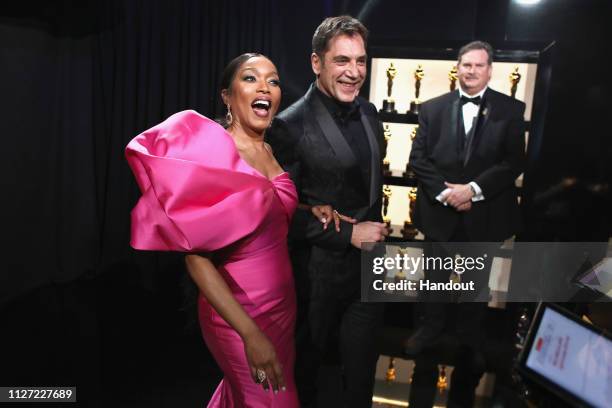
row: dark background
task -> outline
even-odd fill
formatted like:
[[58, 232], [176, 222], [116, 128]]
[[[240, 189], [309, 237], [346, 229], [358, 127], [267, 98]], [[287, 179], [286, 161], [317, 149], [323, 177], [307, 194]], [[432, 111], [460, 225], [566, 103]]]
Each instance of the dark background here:
[[[527, 240], [606, 241], [610, 233], [609, 189], [612, 155], [606, 101], [608, 96], [611, 6], [607, 0], [544, 0], [529, 8], [508, 0], [418, 1], [396, 0], [283, 1], [279, 0], [236, 1], [25, 1], [5, 1], [0, 8], [0, 111], [4, 145], [1, 165], [3, 227], [0, 284], [0, 385], [78, 385], [80, 401], [92, 406], [151, 404], [177, 405], [176, 393], [183, 395], [185, 406], [201, 406], [220, 377], [209, 358], [197, 329], [184, 330], [191, 317], [181, 311], [181, 283], [184, 273], [179, 255], [134, 252], [129, 246], [129, 212], [139, 195], [123, 156], [123, 149], [131, 138], [177, 111], [190, 108], [209, 116], [222, 115], [217, 81], [226, 62], [244, 51], [259, 51], [269, 56], [279, 67], [283, 89], [283, 107], [300, 97], [313, 79], [309, 61], [311, 33], [325, 16], [347, 13], [360, 18], [371, 31], [370, 45], [390, 44], [456, 46], [474, 39], [485, 39], [501, 50], [506, 42], [554, 42], [551, 83], [542, 148], [525, 178], [532, 188], [526, 193]], [[566, 177], [575, 177], [575, 183], [563, 188], [558, 183]]]

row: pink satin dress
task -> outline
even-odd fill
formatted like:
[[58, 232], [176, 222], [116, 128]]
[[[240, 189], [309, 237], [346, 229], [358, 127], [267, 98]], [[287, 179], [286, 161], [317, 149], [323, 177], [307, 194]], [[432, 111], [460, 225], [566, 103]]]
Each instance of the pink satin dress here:
[[126, 148], [126, 157], [143, 195], [131, 213], [131, 245], [136, 249], [211, 253], [213, 262], [240, 304], [272, 342], [282, 366], [287, 391], [265, 391], [253, 381], [241, 338], [201, 295], [198, 303], [200, 324], [205, 342], [224, 374], [207, 407], [223, 407], [290, 408], [299, 406], [293, 375], [294, 365], [294, 328], [296, 305], [293, 278], [287, 247], [288, 226], [297, 205], [297, 192], [287, 173], [282, 173], [270, 180], [240, 158], [232, 138], [220, 125], [194, 111], [182, 111], [133, 139]]

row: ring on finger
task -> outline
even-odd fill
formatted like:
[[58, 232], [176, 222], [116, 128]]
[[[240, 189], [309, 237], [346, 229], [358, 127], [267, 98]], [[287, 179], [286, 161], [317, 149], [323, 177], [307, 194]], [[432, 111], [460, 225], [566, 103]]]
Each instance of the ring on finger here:
[[265, 371], [262, 369], [257, 369], [256, 372], [256, 380], [257, 384], [263, 384], [267, 377]]

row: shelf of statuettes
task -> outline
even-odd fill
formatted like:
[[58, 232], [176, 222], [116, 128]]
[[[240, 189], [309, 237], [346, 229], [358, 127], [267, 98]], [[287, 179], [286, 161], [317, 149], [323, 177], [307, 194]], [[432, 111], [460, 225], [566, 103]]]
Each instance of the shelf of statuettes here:
[[403, 242], [424, 241], [424, 237], [422, 233], [421, 233], [412, 226], [410, 226], [408, 230], [405, 229], [406, 225], [402, 226], [402, 225], [391, 224], [389, 227], [390, 233], [385, 240], [387, 242]]
[[[385, 112], [381, 110], [378, 114], [380, 121], [387, 123], [415, 124], [418, 124], [418, 114], [410, 112], [404, 113], [393, 113]], [[523, 121], [524, 131], [529, 130], [530, 126], [530, 121]]]
[[418, 114], [413, 112], [401, 113], [394, 113], [386, 112], [381, 110], [379, 113], [379, 118], [382, 122], [395, 123], [414, 124], [418, 124]]
[[390, 199], [393, 194], [389, 185], [384, 185], [382, 191], [383, 195], [382, 208], [382, 219], [385, 224], [386, 223], [390, 233], [386, 241], [398, 242], [396, 241], [415, 241], [422, 240], [423, 236], [415, 227], [412, 222], [414, 211], [417, 194], [417, 190], [416, 187], [411, 187], [408, 194], [409, 204], [409, 209], [406, 220], [404, 221], [403, 225], [395, 225], [391, 223], [391, 218], [388, 212]]
[[391, 185], [409, 187], [417, 187], [417, 179], [408, 167], [407, 171], [393, 170], [385, 170], [384, 175], [384, 184]]
[[[419, 61], [406, 59], [392, 60], [385, 58], [377, 58], [372, 63], [373, 76], [380, 79], [371, 81], [370, 92], [371, 101], [377, 105], [381, 102], [380, 97], [386, 92], [386, 98], [382, 99], [382, 105], [379, 111], [380, 121], [393, 123], [418, 124], [418, 116], [421, 105], [425, 101], [443, 93], [457, 90], [458, 74], [457, 66], [454, 61], [434, 60], [425, 60]], [[536, 65], [510, 62], [499, 62], [494, 65], [503, 74], [492, 77], [490, 82], [494, 85], [494, 89], [509, 90], [508, 94], [512, 98], [517, 98], [527, 103], [530, 113], [535, 82]], [[386, 77], [386, 87], [382, 84], [383, 80], [379, 73], [383, 72], [382, 66], [378, 67], [379, 60], [383, 64], [390, 63], [384, 70]], [[410, 98], [405, 91], [409, 88], [414, 90], [414, 97]], [[393, 96], [394, 84], [396, 89], [395, 97], [399, 99], [401, 109]], [[421, 91], [424, 84], [426, 90], [425, 94]], [[410, 99], [408, 106], [402, 105]], [[450, 72], [445, 70], [450, 64]], [[416, 62], [416, 69], [411, 69]], [[444, 76], [449, 82], [443, 81]], [[410, 84], [411, 79], [414, 85]]]

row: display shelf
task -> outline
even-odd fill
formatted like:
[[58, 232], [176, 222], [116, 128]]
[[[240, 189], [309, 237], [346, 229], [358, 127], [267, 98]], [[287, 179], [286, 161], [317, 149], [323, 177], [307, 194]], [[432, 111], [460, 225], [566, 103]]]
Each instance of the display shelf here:
[[379, 112], [379, 118], [382, 122], [395, 123], [418, 124], [418, 115], [413, 113], [397, 113]]
[[416, 237], [412, 239], [408, 239], [403, 237], [401, 231], [403, 229], [403, 225], [391, 224], [392, 232], [386, 239], [387, 242], [423, 242], [423, 236], [419, 233]]
[[408, 178], [403, 176], [403, 172], [400, 170], [392, 170], [391, 175], [384, 175], [384, 184], [408, 187], [417, 187], [417, 178]]
[[[383, 112], [379, 111], [378, 115], [380, 120], [384, 123], [391, 123], [414, 124], [418, 124], [418, 115], [410, 112], [408, 113], [393, 113]], [[531, 125], [530, 121], [524, 121], [524, 131], [528, 131]]]

